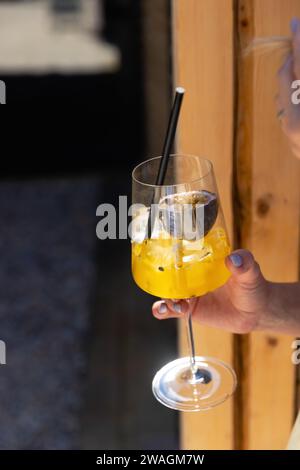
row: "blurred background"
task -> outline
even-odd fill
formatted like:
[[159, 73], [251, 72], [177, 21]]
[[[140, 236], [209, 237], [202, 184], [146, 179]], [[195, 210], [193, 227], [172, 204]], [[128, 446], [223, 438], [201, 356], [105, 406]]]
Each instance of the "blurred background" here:
[[[153, 375], [166, 362], [186, 353], [184, 324], [179, 327], [178, 342], [176, 321], [158, 322], [151, 315], [152, 298], [135, 286], [130, 273], [130, 240], [98, 240], [96, 209], [102, 203], [118, 204], [118, 195], [131, 195], [131, 170], [140, 161], [161, 153], [173, 92], [173, 79], [187, 90], [180, 119], [178, 151], [206, 156], [213, 162], [228, 229], [235, 247], [251, 248], [268, 280], [290, 283], [299, 279], [299, 169], [278, 122], [274, 100], [278, 87], [276, 77], [281, 59], [276, 53], [244, 59], [243, 50], [254, 37], [288, 36], [290, 18], [300, 16], [300, 0], [68, 0], [0, 0], [0, 80], [6, 83], [7, 104], [20, 105], [1, 115], [0, 182], [0, 339], [6, 343], [7, 365], [0, 365], [0, 449], [284, 449], [299, 407], [300, 373], [291, 362], [291, 337], [259, 332], [241, 336], [195, 324], [196, 345], [203, 355], [215, 356], [235, 366], [239, 384], [233, 399], [206, 413], [186, 413], [181, 416], [157, 403], [150, 392]], [[282, 378], [278, 387], [278, 369]]]
[[156, 369], [177, 355], [176, 322], [157, 322], [151, 317], [150, 309], [153, 299], [135, 286], [130, 273], [130, 244], [128, 240], [100, 241], [96, 238], [96, 207], [103, 202], [117, 203], [119, 195], [130, 195], [131, 171], [134, 165], [145, 157], [160, 154], [171, 100], [170, 6], [168, 0], [17, 0], [0, 0], [0, 79], [6, 82], [7, 104], [20, 105], [1, 119], [0, 242], [1, 255], [0, 276], [0, 339], [7, 343], [7, 365], [0, 367], [0, 449], [175, 449], [179, 447], [177, 414], [159, 405], [151, 395], [151, 381]]

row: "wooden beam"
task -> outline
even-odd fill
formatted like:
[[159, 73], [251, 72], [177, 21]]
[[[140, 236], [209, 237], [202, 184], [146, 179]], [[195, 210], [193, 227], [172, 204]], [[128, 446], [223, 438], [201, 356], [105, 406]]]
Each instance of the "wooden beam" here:
[[[266, 277], [274, 281], [294, 281], [298, 278], [299, 202], [299, 169], [295, 158], [291, 153], [276, 116], [275, 96], [277, 91], [276, 73], [280, 63], [278, 55], [256, 55], [251, 59], [239, 58], [239, 114], [237, 134], [237, 160], [238, 170], [236, 176], [241, 199], [241, 220], [243, 224], [240, 239], [241, 244], [253, 251]], [[243, 436], [242, 449], [281, 449], [286, 447], [294, 416], [294, 381], [295, 369], [291, 362], [291, 338], [277, 335], [256, 332], [244, 341], [243, 373], [243, 417], [242, 430]], [[300, 16], [300, 4], [298, 0], [238, 0], [237, 5], [237, 28], [241, 45], [252, 35], [257, 37], [275, 35], [289, 35], [289, 20], [294, 16]]]
[[[178, 140], [178, 151], [197, 154], [212, 159], [215, 169], [222, 203], [230, 234], [232, 234], [231, 188], [232, 166], [233, 94], [233, 50], [232, 46], [233, 26], [233, 9], [231, 0], [173, 0], [174, 61], [175, 83], [187, 89], [181, 117]], [[233, 404], [231, 400], [215, 409], [201, 413], [182, 413], [181, 418], [181, 448], [186, 449], [233, 449]], [[195, 329], [195, 337], [198, 353], [215, 356], [232, 364], [232, 335], [216, 329], [212, 329], [197, 325]], [[180, 354], [187, 355], [187, 349], [184, 325], [180, 325]]]

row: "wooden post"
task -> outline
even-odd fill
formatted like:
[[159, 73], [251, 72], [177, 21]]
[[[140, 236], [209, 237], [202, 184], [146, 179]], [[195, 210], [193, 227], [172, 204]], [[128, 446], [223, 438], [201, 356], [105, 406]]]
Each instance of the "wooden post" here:
[[[178, 142], [179, 151], [204, 156], [212, 160], [216, 171], [216, 175], [229, 232], [232, 233], [231, 193], [233, 122], [233, 10], [231, 0], [173, 0], [174, 58], [175, 84], [185, 87], [187, 91], [182, 111]], [[233, 449], [233, 403], [231, 399], [226, 403], [212, 410], [200, 413], [181, 413], [181, 448], [186, 449]], [[232, 363], [232, 335], [216, 329], [211, 329], [196, 325], [195, 330], [197, 353], [211, 355]], [[187, 355], [186, 335], [183, 323], [180, 327], [180, 351], [182, 355]]]
[[[254, 37], [289, 34], [289, 21], [294, 16], [300, 16], [300, 0], [173, 0], [174, 62], [175, 83], [187, 88], [179, 132], [178, 145], [179, 151], [199, 154], [207, 157], [213, 161], [228, 224], [237, 246], [252, 249], [266, 277], [274, 281], [292, 281], [298, 279], [299, 241], [299, 164], [291, 153], [276, 116], [275, 96], [277, 92], [276, 73], [282, 59], [277, 55], [255, 55], [246, 59], [241, 56], [240, 51]], [[278, 449], [286, 447], [295, 413], [295, 369], [291, 361], [291, 337], [258, 333], [236, 338], [233, 345], [232, 335], [217, 330], [196, 326], [196, 341], [199, 353], [215, 355], [229, 362], [235, 357], [239, 383], [234, 409], [232, 401], [205, 413], [185, 414], [181, 415], [181, 444], [183, 449], [228, 449], [232, 448], [253, 449]], [[186, 354], [185, 330], [180, 325], [180, 354]], [[232, 224], [232, 210], [234, 210], [235, 231]], [[234, 197], [234, 208], [231, 199], [232, 188]]]
[[[237, 144], [236, 153], [237, 166], [236, 181], [240, 198], [240, 243], [253, 251], [266, 277], [274, 281], [295, 281], [298, 276], [299, 210], [299, 170], [298, 163], [290, 151], [276, 115], [275, 96], [277, 92], [276, 74], [280, 64], [280, 56], [266, 54], [261, 56], [258, 54], [249, 59], [238, 57], [239, 100], [236, 139]], [[255, 333], [242, 340], [243, 345], [242, 408], [240, 427], [242, 438], [239, 446], [245, 449], [282, 449], [286, 447], [294, 416], [294, 379], [295, 369], [291, 361], [291, 338], [267, 333]], [[237, 22], [236, 26], [241, 46], [252, 36], [289, 35], [289, 20], [294, 16], [300, 16], [300, 4], [298, 0], [239, 0], [236, 4]]]

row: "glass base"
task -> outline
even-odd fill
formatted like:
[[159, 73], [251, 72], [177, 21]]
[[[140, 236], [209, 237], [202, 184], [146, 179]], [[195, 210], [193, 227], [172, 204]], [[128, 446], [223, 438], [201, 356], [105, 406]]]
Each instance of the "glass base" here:
[[195, 366], [192, 370], [189, 357], [180, 358], [169, 363], [159, 370], [153, 379], [152, 388], [154, 395], [161, 404], [173, 409], [183, 411], [200, 411], [212, 408], [222, 403], [234, 393], [237, 383], [237, 379], [234, 370], [227, 364], [215, 358], [195, 356]]

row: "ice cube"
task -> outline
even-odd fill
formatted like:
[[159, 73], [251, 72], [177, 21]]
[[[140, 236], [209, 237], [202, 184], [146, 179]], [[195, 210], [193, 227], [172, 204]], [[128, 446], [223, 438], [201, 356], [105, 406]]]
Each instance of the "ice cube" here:
[[189, 252], [189, 254], [185, 254], [182, 259], [184, 263], [192, 263], [210, 260], [211, 259], [213, 255], [213, 251], [211, 246], [209, 245], [205, 245], [201, 249], [194, 251]]
[[131, 225], [131, 240], [137, 243], [142, 243], [145, 239], [147, 235], [147, 230], [149, 213], [149, 209], [146, 207], [140, 207], [133, 213]]

